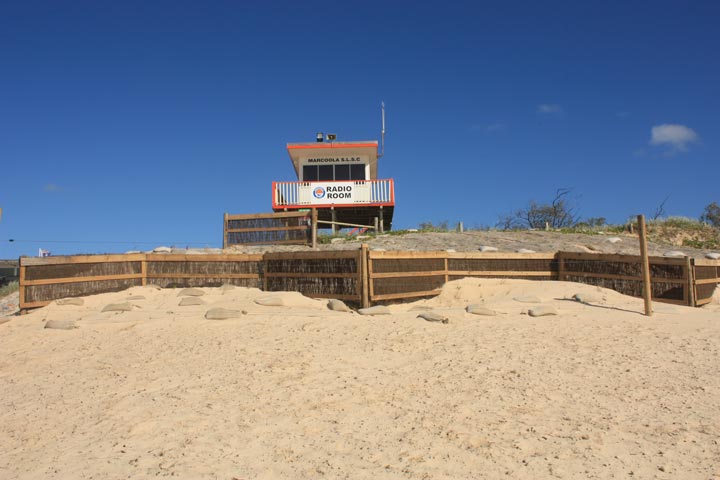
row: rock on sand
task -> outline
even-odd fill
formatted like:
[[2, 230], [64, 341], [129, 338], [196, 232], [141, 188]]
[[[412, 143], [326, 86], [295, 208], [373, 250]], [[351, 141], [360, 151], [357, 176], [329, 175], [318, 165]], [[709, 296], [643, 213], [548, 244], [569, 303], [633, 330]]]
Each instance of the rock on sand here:
[[344, 312], [349, 312], [350, 310], [345, 303], [339, 300], [335, 299], [332, 299], [328, 301], [327, 305], [328, 309], [335, 311]]
[[235, 318], [239, 318], [248, 312], [244, 310], [234, 310], [222, 308], [212, 308], [205, 313], [205, 318], [211, 320], [222, 320]]
[[123, 303], [119, 303], [109, 304], [105, 306], [102, 310], [102, 312], [125, 312], [132, 311], [133, 305], [124, 301]]
[[436, 322], [445, 324], [449, 324], [449, 318], [439, 313], [430, 311], [428, 312], [424, 312], [419, 314], [416, 318], [421, 318], [427, 321], [432, 322]]
[[202, 298], [197, 297], [183, 297], [179, 303], [179, 306], [187, 306], [202, 305], [206, 303], [201, 299]]
[[361, 315], [390, 315], [391, 311], [385, 306], [379, 305], [372, 307], [359, 309], [358, 312]]
[[581, 303], [587, 303], [585, 304], [594, 303], [599, 303], [601, 300], [601, 298], [597, 296], [591, 294], [585, 293], [577, 293], [571, 298]]
[[80, 306], [84, 305], [84, 300], [81, 298], [64, 298], [56, 301], [57, 306], [58, 305], [67, 305]]
[[69, 330], [77, 328], [74, 321], [70, 320], [48, 320], [45, 324], [44, 328], [46, 329], [65, 330]]
[[284, 306], [285, 304], [283, 298], [279, 296], [267, 296], [265, 297], [261, 297], [254, 300], [255, 303], [262, 306]]
[[557, 315], [558, 311], [554, 307], [550, 306], [538, 306], [528, 310], [528, 314], [532, 317], [539, 317], [544, 316]]
[[497, 316], [498, 312], [484, 306], [477, 304], [471, 304], [466, 307], [466, 311], [472, 314], [486, 316]]

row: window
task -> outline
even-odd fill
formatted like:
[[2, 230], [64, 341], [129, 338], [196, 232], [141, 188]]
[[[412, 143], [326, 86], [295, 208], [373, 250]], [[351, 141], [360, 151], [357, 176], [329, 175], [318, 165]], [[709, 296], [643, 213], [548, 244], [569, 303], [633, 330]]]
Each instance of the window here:
[[334, 175], [335, 180], [350, 180], [350, 165], [346, 164], [347, 165], [335, 165], [334, 168], [335, 168]]
[[317, 166], [313, 165], [304, 165], [303, 168], [302, 181], [317, 181], [318, 177], [318, 171]]
[[302, 181], [312, 182], [315, 181], [330, 181], [334, 180], [338, 181], [365, 180], [366, 164], [339, 164], [337, 165], [304, 165], [302, 169]]
[[366, 180], [365, 173], [366, 168], [364, 164], [351, 164], [350, 167], [350, 180]]
[[334, 165], [320, 165], [318, 168], [319, 172], [318, 176], [318, 180], [323, 181], [330, 181], [334, 180]]

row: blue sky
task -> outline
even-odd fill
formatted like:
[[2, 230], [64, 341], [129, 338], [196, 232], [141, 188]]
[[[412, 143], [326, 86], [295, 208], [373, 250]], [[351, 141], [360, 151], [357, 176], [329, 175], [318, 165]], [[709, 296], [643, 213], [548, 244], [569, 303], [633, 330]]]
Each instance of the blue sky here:
[[557, 188], [571, 188], [580, 215], [620, 222], [637, 213], [652, 214], [665, 197], [667, 214], [698, 217], [707, 203], [720, 200], [720, 28], [720, 2], [699, 2], [422, 2], [80, 1], [1, 1], [0, 9], [0, 259], [33, 254], [43, 247], [57, 254], [125, 251], [162, 245], [220, 247], [223, 213], [254, 213], [271, 211], [271, 181], [296, 179], [284, 144], [313, 140], [316, 131], [336, 132], [339, 140], [379, 139], [381, 99], [386, 102], [388, 131], [379, 177], [396, 179], [395, 228], [415, 228], [420, 222], [463, 221], [466, 226], [494, 225], [499, 216], [534, 201], [549, 202]]

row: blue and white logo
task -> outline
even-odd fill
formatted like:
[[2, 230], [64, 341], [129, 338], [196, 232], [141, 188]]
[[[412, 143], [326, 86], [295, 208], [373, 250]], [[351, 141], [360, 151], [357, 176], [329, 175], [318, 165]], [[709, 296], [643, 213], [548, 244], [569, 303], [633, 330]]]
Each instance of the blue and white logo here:
[[318, 199], [321, 199], [325, 197], [326, 193], [325, 189], [322, 187], [315, 187], [313, 191], [313, 196]]

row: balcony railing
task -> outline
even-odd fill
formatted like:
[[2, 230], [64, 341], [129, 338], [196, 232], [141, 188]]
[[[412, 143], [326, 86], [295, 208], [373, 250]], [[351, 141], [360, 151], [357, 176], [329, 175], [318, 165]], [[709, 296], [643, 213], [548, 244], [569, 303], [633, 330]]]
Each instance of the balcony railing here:
[[394, 206], [394, 181], [390, 179], [382, 179], [378, 180], [332, 181], [304, 182], [273, 182], [273, 209], [325, 207], [336, 206]]

